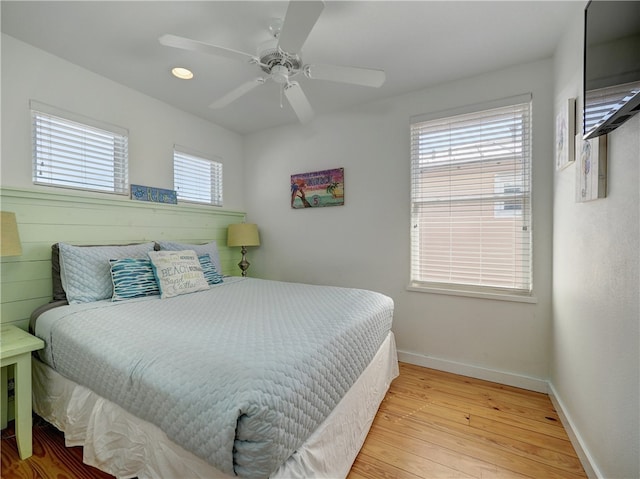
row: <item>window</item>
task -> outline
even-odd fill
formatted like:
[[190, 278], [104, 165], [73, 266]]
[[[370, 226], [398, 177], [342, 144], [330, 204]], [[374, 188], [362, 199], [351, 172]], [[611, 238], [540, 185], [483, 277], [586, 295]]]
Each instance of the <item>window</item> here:
[[187, 153], [185, 148], [174, 148], [174, 185], [179, 200], [222, 206], [223, 196], [222, 163], [204, 158], [198, 155]]
[[496, 104], [488, 105], [482, 110], [442, 118], [424, 117], [411, 119], [411, 287], [435, 288], [476, 292], [530, 295], [532, 290], [531, 259], [531, 184], [530, 180], [531, 158], [531, 101], [529, 95]]
[[81, 117], [67, 112], [58, 113], [57, 109], [31, 101], [33, 158], [33, 184], [73, 188], [94, 191], [122, 194], [128, 194], [128, 132], [124, 129]]

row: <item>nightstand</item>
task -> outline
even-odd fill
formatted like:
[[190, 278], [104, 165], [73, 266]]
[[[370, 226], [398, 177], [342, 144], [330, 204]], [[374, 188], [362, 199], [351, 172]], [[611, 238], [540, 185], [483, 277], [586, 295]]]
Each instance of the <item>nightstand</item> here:
[[32, 455], [32, 413], [31, 352], [44, 348], [44, 342], [38, 338], [13, 325], [2, 325], [0, 329], [0, 356], [2, 371], [2, 396], [0, 400], [2, 404], [2, 425], [6, 427], [7, 409], [7, 381], [6, 367], [14, 366], [15, 397], [14, 401], [15, 413], [15, 427], [18, 450], [21, 459], [26, 459]]

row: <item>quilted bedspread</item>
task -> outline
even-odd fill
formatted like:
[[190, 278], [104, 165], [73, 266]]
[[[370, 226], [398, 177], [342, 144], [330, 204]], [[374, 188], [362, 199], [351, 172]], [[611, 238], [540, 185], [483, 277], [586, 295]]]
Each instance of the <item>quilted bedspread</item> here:
[[212, 286], [210, 290], [167, 299], [143, 298], [120, 302], [101, 301], [60, 307], [44, 313], [36, 323], [35, 334], [47, 342], [42, 359], [63, 375], [121, 406], [133, 414], [158, 426], [174, 441], [224, 472], [248, 478], [266, 478], [299, 447], [329, 414], [372, 359], [391, 327], [394, 302], [388, 297], [374, 292], [355, 289], [297, 284], [246, 278], [227, 278], [224, 283]]

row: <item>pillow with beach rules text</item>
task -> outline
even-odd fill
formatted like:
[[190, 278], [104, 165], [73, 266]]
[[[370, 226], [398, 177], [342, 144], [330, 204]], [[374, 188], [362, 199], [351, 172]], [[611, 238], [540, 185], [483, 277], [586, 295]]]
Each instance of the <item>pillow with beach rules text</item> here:
[[180, 295], [209, 289], [209, 285], [204, 276], [202, 267], [196, 254], [193, 250], [185, 250], [183, 251], [152, 251], [148, 253], [161, 294], [161, 298], [168, 298]]

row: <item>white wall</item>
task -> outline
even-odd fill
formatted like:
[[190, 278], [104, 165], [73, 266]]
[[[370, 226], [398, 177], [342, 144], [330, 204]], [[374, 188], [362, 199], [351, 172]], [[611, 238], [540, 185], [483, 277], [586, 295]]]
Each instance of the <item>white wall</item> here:
[[[395, 302], [394, 328], [399, 349], [406, 353], [402, 358], [428, 365], [544, 389], [547, 385], [526, 378], [546, 380], [548, 373], [549, 334], [550, 330], [552, 135], [552, 61], [546, 60], [463, 80], [320, 117], [306, 126], [292, 125], [255, 133], [247, 137], [245, 142], [246, 202], [249, 220], [259, 222], [263, 245], [250, 251], [251, 275], [281, 280], [340, 285], [377, 290], [391, 296]], [[414, 292], [408, 291], [410, 214], [409, 205], [409, 124], [411, 116], [527, 93], [533, 92], [534, 276], [538, 304], [529, 304]], [[332, 167], [345, 167], [345, 205], [340, 207], [292, 210], [289, 203], [290, 174], [326, 169]]]
[[179, 144], [207, 154], [220, 156], [223, 163], [224, 210], [244, 210], [244, 197], [242, 185], [243, 165], [242, 136], [153, 99], [4, 34], [1, 45], [2, 77], [2, 132], [0, 184], [4, 186], [50, 190], [50, 187], [32, 186], [32, 171], [31, 134], [29, 100], [32, 99], [79, 114], [127, 128], [129, 132], [129, 177], [132, 184], [173, 189], [173, 144]]
[[[555, 174], [554, 190], [553, 277], [553, 320], [552, 359], [550, 374], [552, 387], [593, 467], [595, 476], [611, 479], [640, 478], [639, 452], [640, 448], [640, 346], [639, 209], [640, 115], [636, 116], [608, 136], [608, 179], [607, 198], [585, 203], [575, 203], [576, 168], [575, 164]], [[559, 47], [555, 59], [556, 107], [569, 97], [578, 97], [577, 122], [580, 133], [582, 117], [582, 18], [576, 18]]]

